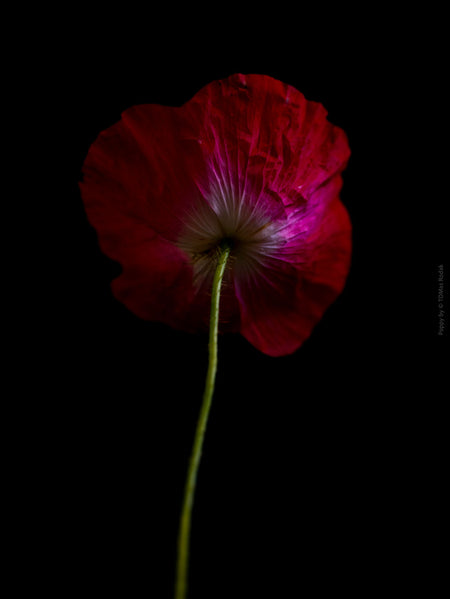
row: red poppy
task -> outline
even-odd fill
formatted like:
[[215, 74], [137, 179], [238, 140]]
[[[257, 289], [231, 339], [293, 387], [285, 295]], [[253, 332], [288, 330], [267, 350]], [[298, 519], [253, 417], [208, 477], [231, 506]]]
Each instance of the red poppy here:
[[350, 265], [351, 249], [351, 227], [347, 211], [340, 201], [341, 175], [350, 154], [345, 132], [326, 121], [326, 111], [320, 103], [308, 101], [294, 88], [268, 76], [236, 74], [222, 81], [213, 81], [182, 106], [137, 105], [125, 111], [120, 121], [101, 133], [92, 145], [85, 160], [80, 188], [89, 220], [96, 229], [102, 251], [122, 265], [122, 274], [111, 283], [114, 296], [141, 318], [163, 322], [186, 331], [196, 331], [208, 328], [211, 278], [216, 265], [216, 249], [225, 238], [232, 248], [222, 289], [220, 330], [239, 332], [263, 353], [275, 356], [291, 353], [303, 343], [328, 307], [343, 289]]

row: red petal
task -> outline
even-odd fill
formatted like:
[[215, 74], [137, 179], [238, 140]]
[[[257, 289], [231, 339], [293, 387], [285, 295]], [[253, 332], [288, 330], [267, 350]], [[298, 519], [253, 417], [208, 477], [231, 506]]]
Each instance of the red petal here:
[[178, 239], [185, 222], [184, 215], [191, 210], [193, 205], [202, 198], [190, 173], [196, 168], [194, 159], [202, 159], [197, 146], [187, 148], [179, 135], [181, 124], [178, 109], [153, 105], [140, 105], [129, 109], [122, 114], [122, 120], [101, 133], [90, 149], [83, 167], [83, 183], [80, 185], [88, 216], [93, 225], [97, 228], [104, 218], [109, 219], [112, 211], [117, 218], [124, 218], [129, 222], [145, 224], [173, 242]]
[[248, 202], [255, 202], [264, 191], [266, 203], [277, 201], [289, 206], [296, 199], [305, 200], [321, 185], [342, 170], [347, 163], [350, 153], [345, 133], [326, 120], [326, 111], [321, 104], [309, 101], [296, 89], [268, 76], [258, 75], [234, 75], [224, 80], [212, 82], [195, 95], [182, 109], [188, 121], [198, 123], [195, 135], [199, 138], [209, 172], [220, 178], [230, 191], [240, 197], [244, 195]]
[[123, 303], [135, 314], [144, 319], [163, 322], [179, 329], [185, 321], [189, 308], [193, 301], [192, 280], [192, 273], [182, 253], [169, 242], [156, 235], [154, 238], [138, 246], [131, 246], [122, 250], [121, 260], [123, 267], [123, 273], [112, 282], [112, 289], [116, 298]]
[[315, 231], [313, 239], [309, 240], [311, 259], [308, 264], [276, 263], [265, 282], [236, 285], [241, 311], [241, 332], [246, 339], [262, 352], [272, 356], [280, 356], [292, 353], [307, 339], [327, 308], [342, 291], [349, 270], [351, 250], [351, 227], [346, 208], [336, 199], [329, 208], [319, 230]]

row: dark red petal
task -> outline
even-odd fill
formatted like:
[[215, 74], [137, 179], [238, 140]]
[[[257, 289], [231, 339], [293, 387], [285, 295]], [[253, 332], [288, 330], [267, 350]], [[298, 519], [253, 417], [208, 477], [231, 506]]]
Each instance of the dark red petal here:
[[267, 273], [267, 280], [236, 285], [241, 309], [241, 334], [258, 349], [271, 356], [281, 356], [294, 352], [307, 339], [327, 308], [342, 291], [349, 270], [351, 251], [351, 226], [346, 209], [336, 198], [329, 208], [319, 229], [314, 232], [314, 238], [309, 241], [312, 245], [310, 261], [306, 264], [276, 263]]
[[90, 149], [83, 167], [83, 181], [81, 189], [88, 216], [95, 228], [104, 219], [110, 219], [111, 211], [117, 219], [124, 218], [130, 223], [145, 224], [166, 238], [174, 242], [178, 239], [185, 222], [185, 216], [202, 198], [191, 174], [202, 167], [195, 163], [202, 158], [195, 144], [189, 144], [189, 149], [179, 134], [181, 123], [177, 109], [153, 105], [139, 105], [125, 111], [122, 115], [122, 120], [101, 133]]
[[268, 76], [238, 74], [221, 81], [213, 82], [201, 90], [183, 109], [190, 120], [198, 123], [197, 132], [209, 171], [220, 177], [225, 185], [232, 193], [245, 196], [247, 202], [254, 202], [263, 194], [266, 203], [282, 202], [285, 206], [297, 201], [304, 202], [323, 183], [343, 170], [348, 160], [350, 153], [345, 133], [327, 121], [325, 108], [319, 103], [307, 101], [301, 93], [294, 88]]
[[163, 322], [177, 328], [181, 326], [186, 319], [186, 315], [193, 301], [192, 278], [192, 272], [181, 252], [169, 242], [156, 235], [141, 245], [122, 248], [121, 257], [123, 268], [122, 274], [112, 282], [112, 291], [116, 298], [123, 303], [135, 314], [144, 319]]

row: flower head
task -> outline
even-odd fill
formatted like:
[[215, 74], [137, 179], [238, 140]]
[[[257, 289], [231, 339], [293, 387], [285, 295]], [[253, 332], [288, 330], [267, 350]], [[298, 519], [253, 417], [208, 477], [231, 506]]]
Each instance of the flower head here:
[[351, 260], [351, 227], [346, 209], [339, 200], [343, 172], [350, 154], [345, 132], [327, 122], [325, 109], [318, 103], [307, 101], [297, 89], [267, 76], [238, 74], [221, 81], [212, 81], [183, 106], [138, 105], [125, 111], [120, 121], [99, 135], [87, 154], [80, 186], [88, 218], [97, 231], [101, 250], [122, 265], [122, 273], [112, 284], [113, 294], [138, 316], [192, 332], [208, 327], [210, 286], [220, 248], [226, 243], [231, 249], [221, 299], [221, 331], [240, 331], [253, 345], [265, 353], [276, 356], [291, 353], [301, 345], [344, 286]]

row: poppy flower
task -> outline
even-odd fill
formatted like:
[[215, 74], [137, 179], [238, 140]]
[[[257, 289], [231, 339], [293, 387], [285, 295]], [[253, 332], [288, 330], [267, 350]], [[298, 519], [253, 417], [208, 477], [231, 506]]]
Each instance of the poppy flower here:
[[217, 250], [225, 242], [231, 249], [223, 281], [220, 310], [220, 332], [239, 332], [254, 346], [271, 357], [292, 353], [308, 338], [317, 322], [342, 290], [349, 270], [351, 254], [351, 226], [347, 212], [339, 198], [343, 172], [350, 154], [345, 132], [327, 121], [324, 106], [308, 100], [294, 88], [268, 76], [237, 74], [208, 84], [183, 106], [138, 105], [124, 111], [120, 121], [101, 133], [90, 148], [85, 161], [80, 187], [88, 219], [97, 231], [101, 251], [122, 265], [122, 274], [112, 282], [112, 294], [140, 318], [162, 322], [179, 329], [194, 332], [208, 329], [211, 281], [217, 264]]

